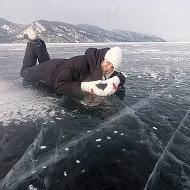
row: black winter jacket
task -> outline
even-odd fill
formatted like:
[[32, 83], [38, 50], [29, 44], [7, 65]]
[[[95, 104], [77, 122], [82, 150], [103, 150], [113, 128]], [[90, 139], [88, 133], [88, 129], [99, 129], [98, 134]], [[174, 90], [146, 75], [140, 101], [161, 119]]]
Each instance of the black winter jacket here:
[[[27, 80], [32, 81], [39, 82], [43, 82], [47, 85], [55, 89], [57, 93], [64, 94], [78, 94], [81, 90], [81, 82], [85, 81], [89, 81], [102, 80], [102, 74], [101, 63], [103, 60], [105, 55], [109, 48], [98, 49], [94, 48], [90, 48], [85, 51], [85, 55], [81, 55], [73, 57], [69, 59], [52, 59], [48, 61], [25, 69], [25, 74], [23, 74], [21, 70], [21, 76]], [[114, 73], [109, 77], [117, 76], [119, 77], [122, 85], [125, 83], [125, 77], [122, 73], [114, 71]]]

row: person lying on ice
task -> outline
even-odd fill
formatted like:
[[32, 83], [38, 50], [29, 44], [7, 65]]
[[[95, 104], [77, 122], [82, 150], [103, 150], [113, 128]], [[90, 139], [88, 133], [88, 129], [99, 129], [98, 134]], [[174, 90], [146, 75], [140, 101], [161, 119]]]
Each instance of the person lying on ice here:
[[[25, 80], [37, 82], [44, 82], [46, 85], [55, 89], [56, 93], [60, 94], [69, 95], [74, 95], [80, 93], [81, 90], [93, 94], [100, 96], [107, 96], [112, 94], [119, 90], [124, 88], [123, 86], [125, 82], [125, 76], [121, 73], [114, 70], [121, 64], [122, 58], [122, 50], [118, 47], [98, 49], [94, 48], [89, 48], [86, 50], [84, 55], [75, 56], [68, 59], [51, 59], [47, 51], [46, 46], [43, 40], [39, 39], [36, 33], [32, 29], [28, 29], [24, 34], [24, 38], [28, 40], [23, 61], [23, 65], [20, 72], [21, 75]], [[106, 84], [105, 90], [97, 87], [98, 84]], [[39, 64], [36, 63], [38, 59]]]

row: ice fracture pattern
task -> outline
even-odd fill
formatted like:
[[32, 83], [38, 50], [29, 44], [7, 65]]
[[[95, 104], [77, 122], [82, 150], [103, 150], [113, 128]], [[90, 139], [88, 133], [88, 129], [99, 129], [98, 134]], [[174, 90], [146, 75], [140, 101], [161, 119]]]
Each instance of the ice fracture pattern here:
[[[71, 190], [90, 189], [119, 189], [170, 190], [190, 189], [190, 57], [190, 43], [119, 43], [123, 51], [123, 65], [118, 69], [126, 75], [126, 93], [122, 99], [116, 95], [105, 97], [98, 97], [90, 95], [86, 95], [80, 99], [71, 98], [63, 96], [57, 96], [53, 90], [47, 88], [42, 85], [23, 81], [19, 75], [25, 44], [0, 45], [0, 153], [0, 189], [17, 190], [67, 189]], [[52, 58], [66, 58], [83, 53], [86, 48], [93, 46], [98, 48], [117, 45], [115, 44], [47, 44], [48, 49]]]

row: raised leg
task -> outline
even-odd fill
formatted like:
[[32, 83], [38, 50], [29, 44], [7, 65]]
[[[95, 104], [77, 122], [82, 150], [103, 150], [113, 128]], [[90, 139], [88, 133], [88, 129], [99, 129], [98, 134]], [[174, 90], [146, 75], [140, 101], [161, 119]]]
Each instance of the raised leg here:
[[39, 63], [42, 63], [50, 60], [50, 57], [45, 44], [44, 41], [43, 41], [39, 39], [39, 41], [37, 43], [33, 44], [33, 48], [36, 55]]
[[27, 69], [25, 68], [31, 67], [35, 65], [36, 65], [37, 60], [37, 56], [34, 50], [33, 45], [31, 42], [28, 42], [26, 48], [24, 57], [23, 61], [23, 65], [21, 69], [22, 70]]

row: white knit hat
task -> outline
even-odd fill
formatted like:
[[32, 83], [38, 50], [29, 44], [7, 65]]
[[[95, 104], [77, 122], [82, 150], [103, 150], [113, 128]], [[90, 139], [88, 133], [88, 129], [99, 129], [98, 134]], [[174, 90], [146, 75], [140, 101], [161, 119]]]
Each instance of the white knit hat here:
[[110, 48], [106, 53], [104, 58], [109, 61], [109, 62], [113, 64], [115, 70], [121, 63], [122, 59], [122, 51], [120, 47], [112, 47], [114, 48]]

